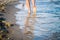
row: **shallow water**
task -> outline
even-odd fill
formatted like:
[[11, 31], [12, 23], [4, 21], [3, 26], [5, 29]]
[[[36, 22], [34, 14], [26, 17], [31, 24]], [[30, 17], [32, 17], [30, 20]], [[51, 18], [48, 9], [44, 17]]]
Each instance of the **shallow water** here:
[[[56, 3], [45, 0], [46, 1], [38, 1], [40, 0], [36, 1], [37, 10], [36, 17], [37, 15], [36, 21], [34, 27], [34, 40], [43, 40], [47, 38], [53, 33], [57, 31], [60, 31], [60, 3], [56, 4]], [[15, 23], [19, 24], [21, 29], [23, 29], [24, 25], [24, 21], [27, 15], [27, 11], [23, 9], [25, 8], [22, 6], [24, 4], [20, 4], [21, 6], [21, 8], [20, 8], [18, 4], [16, 7], [22, 10], [18, 11], [20, 12], [17, 12], [16, 17], [17, 22]], [[21, 2], [23, 3], [23, 1]], [[25, 1], [24, 0], [24, 2], [25, 2]]]

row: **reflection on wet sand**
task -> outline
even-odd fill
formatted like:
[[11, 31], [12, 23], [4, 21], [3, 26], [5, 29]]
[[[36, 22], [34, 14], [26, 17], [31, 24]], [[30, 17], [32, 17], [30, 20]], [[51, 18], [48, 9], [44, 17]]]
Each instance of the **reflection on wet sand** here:
[[[32, 1], [32, 7], [33, 9], [31, 10], [31, 3], [30, 2], [31, 0], [26, 0], [26, 6], [28, 10], [28, 13], [27, 13], [28, 14], [25, 21], [24, 34], [25, 34], [24, 40], [33, 40], [33, 36], [34, 36], [33, 31], [34, 31], [35, 16], [36, 17], [36, 5], [35, 5], [35, 1], [34, 0]], [[31, 16], [31, 14], [33, 15]], [[32, 13], [32, 12], [34, 12]], [[32, 18], [31, 17], [32, 17]]]

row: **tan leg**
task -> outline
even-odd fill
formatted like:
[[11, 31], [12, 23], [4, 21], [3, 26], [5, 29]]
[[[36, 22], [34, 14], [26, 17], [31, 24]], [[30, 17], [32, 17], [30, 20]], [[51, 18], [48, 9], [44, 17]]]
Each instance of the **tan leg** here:
[[30, 6], [30, 0], [26, 0], [26, 6], [29, 10]]
[[32, 0], [32, 5], [35, 6], [35, 0]]
[[36, 9], [35, 0], [32, 0], [32, 1], [33, 13], [36, 13]]

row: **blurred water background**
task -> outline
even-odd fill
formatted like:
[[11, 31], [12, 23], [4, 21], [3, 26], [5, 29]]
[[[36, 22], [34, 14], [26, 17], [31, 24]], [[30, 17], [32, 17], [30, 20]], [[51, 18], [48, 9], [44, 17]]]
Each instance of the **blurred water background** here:
[[[37, 16], [36, 21], [34, 27], [34, 40], [47, 40], [45, 39], [49, 37], [53, 34], [51, 33], [60, 32], [60, 1], [58, 0], [36, 0], [36, 5], [37, 9], [36, 16]], [[18, 4], [19, 5], [15, 6], [21, 10], [16, 13], [18, 14], [15, 14], [17, 22], [15, 23], [19, 24], [21, 29], [23, 29], [24, 25], [24, 19], [26, 18], [27, 14], [27, 10], [25, 10], [25, 7], [23, 7], [25, 3], [25, 0], [19, 0], [21, 1], [19, 2], [23, 4]], [[59, 38], [59, 40], [60, 40], [60, 39]]]

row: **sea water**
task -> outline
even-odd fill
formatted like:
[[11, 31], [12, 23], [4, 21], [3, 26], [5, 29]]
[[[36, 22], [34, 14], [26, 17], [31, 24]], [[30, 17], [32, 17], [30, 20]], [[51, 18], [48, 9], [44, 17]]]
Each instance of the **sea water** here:
[[[52, 36], [52, 34], [56, 32], [59, 32], [60, 30], [60, 1], [56, 1], [46, 0], [36, 0], [36, 5], [37, 9], [36, 16], [37, 16], [36, 21], [34, 27], [34, 33], [33, 31], [34, 35], [34, 39], [32, 40], [48, 40], [48, 39], [51, 40], [53, 40], [51, 38], [49, 39], [49, 37], [53, 37]], [[24, 8], [19, 8], [22, 9], [18, 12], [16, 13], [19, 13], [15, 16], [17, 16], [16, 19], [17, 17], [16, 21], [17, 19], [17, 24], [19, 24], [21, 29], [23, 29], [24, 25], [24, 20], [25, 20], [27, 15], [27, 11], [23, 9], [25, 8], [22, 6]], [[26, 1], [22, 2], [23, 3]], [[21, 5], [23, 5], [22, 3]], [[18, 5], [17, 7], [19, 7]], [[59, 38], [59, 40], [60, 40], [60, 39]]]

